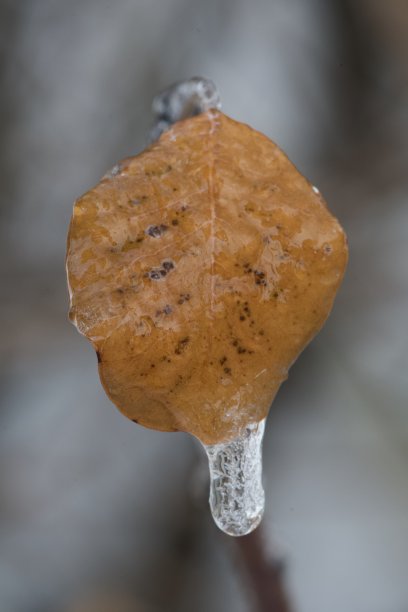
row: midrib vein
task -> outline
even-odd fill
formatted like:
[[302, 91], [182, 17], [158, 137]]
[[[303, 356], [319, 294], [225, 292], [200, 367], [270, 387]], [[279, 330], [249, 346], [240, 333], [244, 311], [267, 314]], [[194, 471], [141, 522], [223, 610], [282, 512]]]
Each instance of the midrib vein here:
[[215, 141], [214, 136], [217, 126], [216, 120], [210, 109], [208, 116], [210, 125], [209, 132], [209, 154], [208, 179], [208, 189], [210, 209], [210, 292], [210, 309], [212, 314], [214, 312], [215, 300], [215, 236], [216, 214], [216, 203], [215, 180]]

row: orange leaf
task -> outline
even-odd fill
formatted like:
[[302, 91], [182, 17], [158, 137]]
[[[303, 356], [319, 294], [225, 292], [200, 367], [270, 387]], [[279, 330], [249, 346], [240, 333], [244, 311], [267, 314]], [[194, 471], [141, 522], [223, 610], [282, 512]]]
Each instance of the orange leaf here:
[[71, 318], [81, 332], [92, 341], [98, 353], [100, 375], [107, 394], [127, 417], [145, 426], [168, 431], [189, 431], [207, 445], [235, 437], [244, 425], [263, 419], [292, 362], [326, 321], [347, 262], [346, 238], [338, 222], [329, 212], [320, 194], [295, 168], [280, 149], [264, 135], [213, 110], [175, 124], [159, 141], [136, 157], [125, 160], [76, 202], [68, 238], [67, 268], [71, 295]]

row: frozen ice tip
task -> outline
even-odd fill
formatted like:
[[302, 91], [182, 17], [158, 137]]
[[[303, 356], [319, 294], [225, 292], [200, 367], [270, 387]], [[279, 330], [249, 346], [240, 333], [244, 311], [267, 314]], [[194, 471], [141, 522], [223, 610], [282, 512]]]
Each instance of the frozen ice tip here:
[[260, 422], [248, 425], [239, 436], [228, 442], [211, 445], [204, 445], [208, 457], [210, 474], [210, 493], [209, 502], [213, 518], [218, 527], [227, 534], [233, 536], [242, 536], [250, 533], [258, 526], [263, 516], [265, 501], [264, 490], [262, 484], [262, 444], [265, 426], [265, 419]]

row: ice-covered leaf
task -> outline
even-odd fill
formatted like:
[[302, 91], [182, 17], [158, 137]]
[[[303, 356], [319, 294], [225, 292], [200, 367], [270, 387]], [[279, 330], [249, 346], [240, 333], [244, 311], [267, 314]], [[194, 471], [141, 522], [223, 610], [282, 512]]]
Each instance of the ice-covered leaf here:
[[91, 340], [98, 354], [100, 375], [107, 394], [126, 416], [140, 424], [157, 429], [188, 431], [209, 445], [236, 438], [246, 425], [263, 420], [276, 393], [294, 360], [323, 324], [329, 312], [346, 266], [347, 250], [344, 233], [315, 188], [303, 178], [279, 148], [265, 136], [213, 109], [197, 116], [175, 124], [161, 139], [139, 155], [121, 162], [93, 188], [76, 202], [69, 234], [67, 262], [71, 301], [71, 317], [81, 332]]

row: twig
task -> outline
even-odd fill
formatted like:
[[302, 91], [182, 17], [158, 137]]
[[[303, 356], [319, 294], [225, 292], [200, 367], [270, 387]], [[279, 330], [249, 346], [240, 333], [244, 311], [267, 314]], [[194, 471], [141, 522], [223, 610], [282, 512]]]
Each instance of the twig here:
[[[284, 589], [282, 578], [282, 564], [272, 560], [267, 551], [261, 529], [259, 526], [255, 531], [246, 536], [235, 538], [230, 543], [235, 549], [241, 565], [247, 577], [256, 602], [256, 608], [253, 612], [293, 612]], [[211, 108], [221, 108], [221, 103], [219, 94], [213, 82], [208, 79], [197, 77], [177, 83], [157, 95], [153, 101], [153, 110], [155, 117], [155, 122], [150, 134], [150, 143], [154, 141], [175, 122], [205, 111]], [[193, 522], [183, 526], [181, 541], [190, 544], [184, 552], [189, 557], [191, 541], [195, 539], [194, 534]]]
[[193, 78], [183, 81], [174, 84], [155, 96], [152, 105], [152, 109], [155, 116], [155, 123], [151, 130], [149, 139], [151, 143], [157, 140], [163, 132], [167, 130], [176, 122], [189, 117], [196, 115], [212, 108], [221, 109], [221, 102], [219, 94], [214, 83], [209, 79], [201, 77], [193, 77]]
[[294, 612], [287, 597], [282, 578], [283, 570], [282, 563], [272, 560], [266, 548], [262, 528], [258, 527], [255, 531], [246, 536], [234, 538], [233, 543], [244, 571], [246, 575], [253, 594], [256, 605], [254, 612]]

